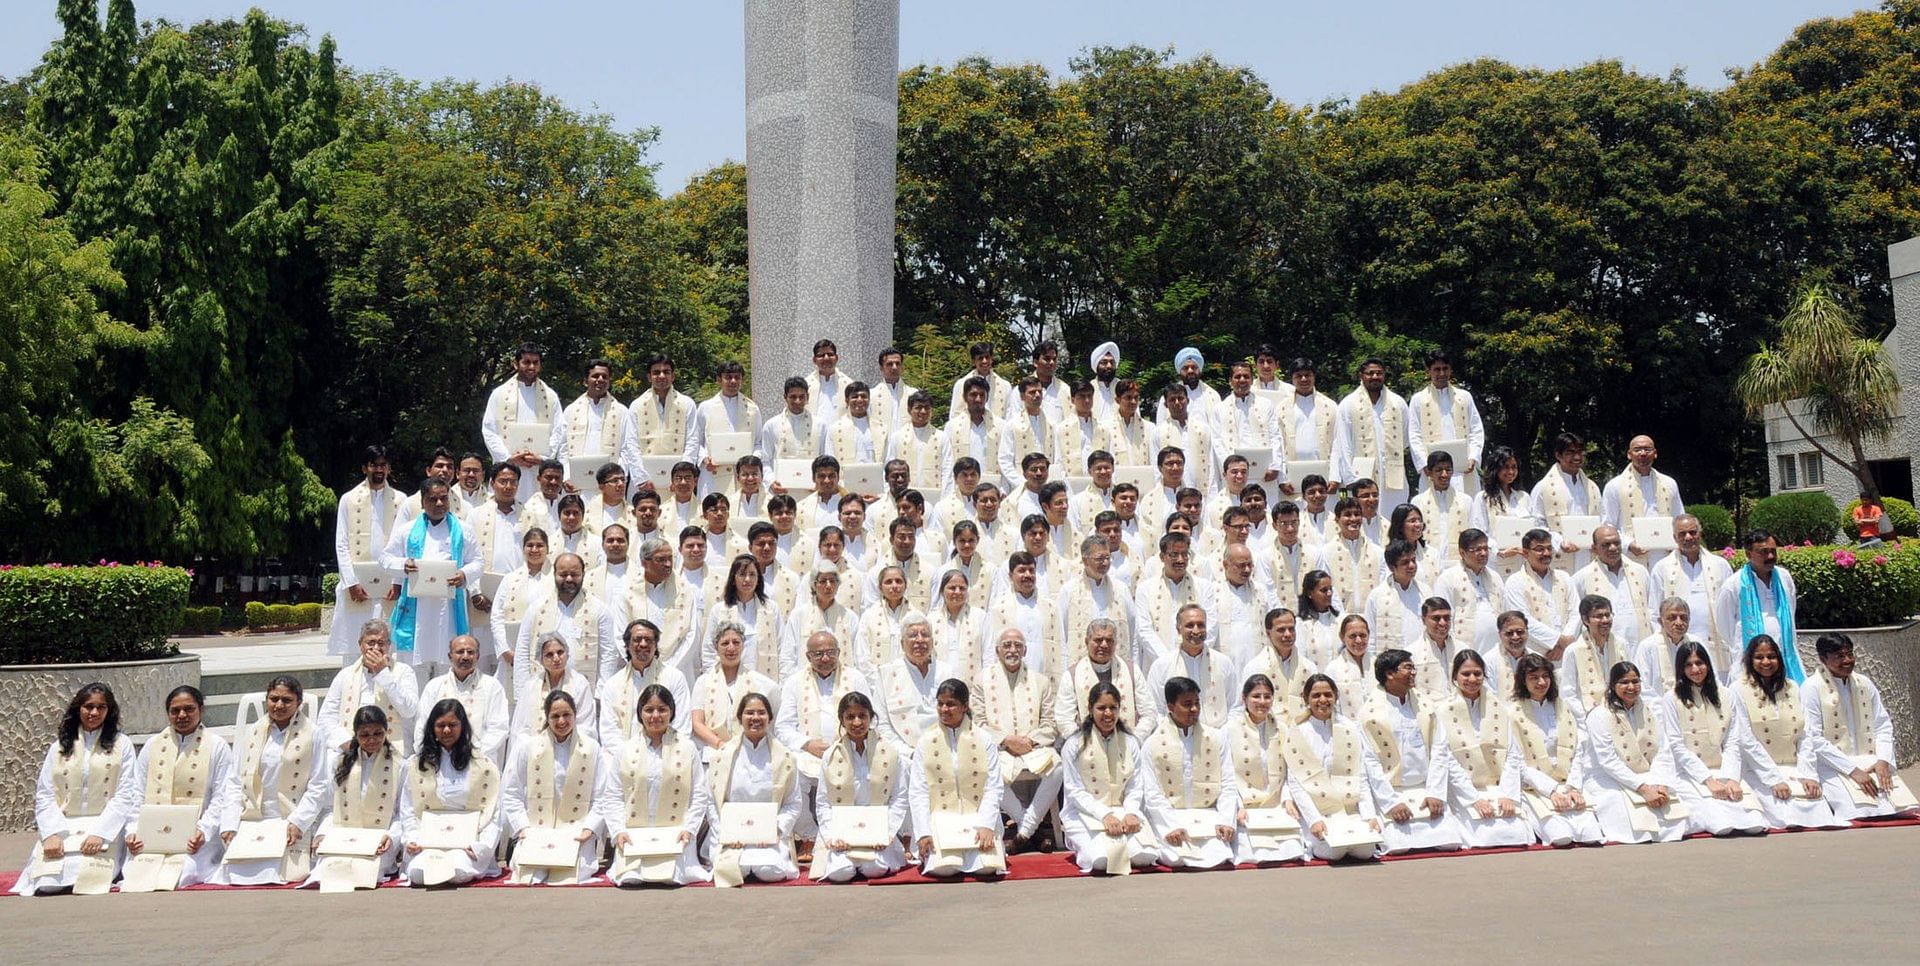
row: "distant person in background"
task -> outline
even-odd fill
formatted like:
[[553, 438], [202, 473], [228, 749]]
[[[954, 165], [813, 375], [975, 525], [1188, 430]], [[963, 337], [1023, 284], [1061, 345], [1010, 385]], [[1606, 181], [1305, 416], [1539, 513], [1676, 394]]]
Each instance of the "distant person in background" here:
[[1885, 538], [1893, 533], [1893, 524], [1890, 516], [1885, 513], [1879, 496], [1862, 491], [1859, 505], [1853, 509], [1851, 516], [1858, 538], [1858, 545], [1864, 547], [1879, 546]]

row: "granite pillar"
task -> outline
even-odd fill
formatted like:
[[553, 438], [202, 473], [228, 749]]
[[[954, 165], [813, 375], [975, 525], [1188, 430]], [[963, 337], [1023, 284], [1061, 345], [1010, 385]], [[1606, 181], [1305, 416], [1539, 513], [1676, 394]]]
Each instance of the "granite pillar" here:
[[811, 371], [811, 345], [821, 337], [832, 338], [840, 350], [841, 370], [856, 378], [874, 379], [877, 352], [891, 342], [898, 71], [898, 0], [745, 0], [747, 154], [752, 393], [766, 414], [778, 411], [782, 379]]

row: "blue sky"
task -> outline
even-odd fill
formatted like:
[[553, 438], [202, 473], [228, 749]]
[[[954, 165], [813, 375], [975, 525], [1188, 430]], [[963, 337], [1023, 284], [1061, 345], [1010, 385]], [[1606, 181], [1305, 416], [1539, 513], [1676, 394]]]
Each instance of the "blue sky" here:
[[[1767, 56], [1800, 22], [1868, 7], [1864, 0], [1618, 0], [1607, 3], [1491, 0], [1350, 0], [1344, 3], [1236, 0], [902, 0], [901, 64], [949, 63], [975, 53], [1008, 62], [1037, 62], [1060, 74], [1084, 47], [1136, 43], [1214, 57], [1258, 72], [1280, 98], [1299, 104], [1392, 89], [1442, 66], [1485, 55], [1548, 69], [1614, 57], [1641, 71], [1663, 75], [1680, 67], [1695, 84], [1721, 86], [1726, 68], [1748, 66]], [[136, 0], [140, 17], [188, 21], [242, 15], [250, 4], [336, 38], [344, 62], [359, 69], [388, 69], [416, 78], [528, 79], [577, 107], [609, 112], [623, 128], [658, 126], [662, 135], [651, 153], [663, 192], [672, 193], [695, 172], [744, 153], [742, 4], [736, 0], [380, 0]], [[0, 0], [0, 75], [13, 76], [32, 68], [57, 32], [54, 0]]]

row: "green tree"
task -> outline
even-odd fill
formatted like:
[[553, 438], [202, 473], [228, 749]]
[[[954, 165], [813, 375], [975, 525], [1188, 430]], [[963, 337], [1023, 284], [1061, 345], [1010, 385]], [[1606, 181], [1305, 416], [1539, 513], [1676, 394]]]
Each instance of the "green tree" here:
[[[1879, 496], [1864, 450], [1864, 443], [1888, 440], [1898, 413], [1899, 384], [1895, 370], [1880, 341], [1861, 336], [1857, 320], [1825, 287], [1813, 284], [1804, 290], [1778, 324], [1778, 339], [1749, 357], [1736, 389], [1749, 415], [1762, 418], [1769, 407], [1778, 406], [1788, 422], [1822, 454], [1855, 477], [1864, 492]], [[1831, 436], [1833, 445], [1820, 439]]]
[[330, 465], [349, 467], [351, 446], [391, 441], [407, 466], [438, 444], [478, 447], [480, 414], [489, 388], [508, 377], [512, 347], [527, 339], [547, 347], [547, 373], [564, 398], [577, 389], [585, 360], [614, 350], [634, 366], [645, 352], [666, 351], [691, 375], [708, 371], [713, 345], [691, 298], [666, 206], [658, 200], [643, 154], [653, 132], [619, 133], [604, 116], [576, 113], [529, 84], [415, 83], [384, 75], [363, 77], [350, 89], [347, 109], [355, 146], [324, 178], [326, 194], [311, 235], [326, 260], [331, 306], [352, 361], [322, 390], [324, 401], [352, 431]]
[[[676, 231], [675, 248], [686, 270], [688, 297], [713, 341], [709, 354], [714, 361], [738, 360], [749, 367], [748, 254], [745, 165], [729, 161], [694, 176], [684, 188], [666, 202], [667, 217]], [[619, 390], [626, 395], [636, 394], [647, 388], [643, 378]], [[710, 379], [710, 373], [684, 373], [682, 383]]]

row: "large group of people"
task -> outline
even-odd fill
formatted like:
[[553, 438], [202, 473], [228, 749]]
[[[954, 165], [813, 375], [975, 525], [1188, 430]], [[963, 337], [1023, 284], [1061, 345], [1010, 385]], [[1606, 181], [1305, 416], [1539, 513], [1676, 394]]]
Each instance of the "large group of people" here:
[[1766, 532], [1746, 533], [1740, 570], [1709, 551], [1648, 436], [1630, 441], [1623, 471], [1601, 485], [1584, 475], [1585, 441], [1566, 432], [1534, 485], [1516, 450], [1493, 445], [1445, 353], [1428, 358], [1428, 386], [1403, 401], [1374, 359], [1341, 401], [1320, 393], [1311, 360], [1282, 364], [1270, 346], [1229, 365], [1226, 393], [1206, 383], [1201, 352], [1183, 348], [1152, 421], [1112, 342], [1091, 352], [1088, 381], [1068, 384], [1052, 342], [1033, 349], [1030, 375], [1009, 383], [983, 343], [936, 426], [932, 393], [903, 384], [900, 351], [882, 351], [873, 383], [842, 374], [833, 342], [820, 340], [813, 372], [784, 380], [781, 411], [762, 418], [730, 362], [703, 403], [676, 392], [670, 359], [647, 360], [648, 391], [625, 406], [610, 395], [612, 365], [589, 362], [583, 396], [565, 405], [541, 379], [542, 351], [525, 344], [484, 409], [485, 455], [436, 451], [411, 495], [396, 491], [386, 450], [368, 446], [361, 483], [341, 497], [335, 534], [340, 577], [330, 646], [346, 661], [311, 718], [300, 681], [279, 676], [230, 743], [202, 726], [203, 695], [184, 685], [166, 698], [168, 730], [134, 752], [111, 689], [92, 683], [75, 694], [38, 778], [37, 842], [17, 892], [164, 891], [204, 882], [370, 888], [391, 877], [433, 887], [504, 875], [519, 883], [675, 884], [887, 877], [911, 865], [930, 876], [999, 876], [1013, 852], [1062, 849], [1087, 873], [1349, 859], [1423, 850], [1639, 842], [1835, 826], [1917, 810], [1896, 769], [1889, 713], [1843, 634], [1821, 635], [1804, 666], [1795, 633], [1796, 589]]

